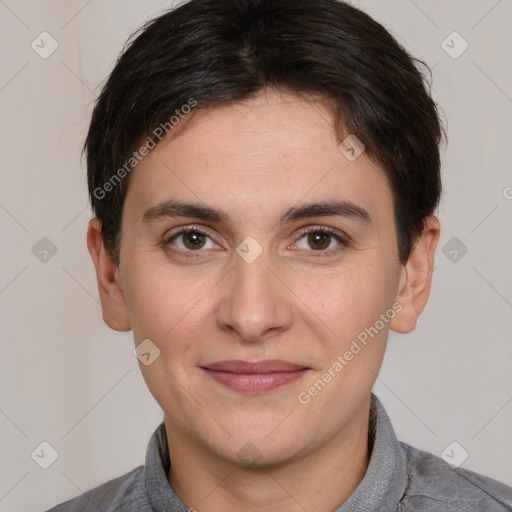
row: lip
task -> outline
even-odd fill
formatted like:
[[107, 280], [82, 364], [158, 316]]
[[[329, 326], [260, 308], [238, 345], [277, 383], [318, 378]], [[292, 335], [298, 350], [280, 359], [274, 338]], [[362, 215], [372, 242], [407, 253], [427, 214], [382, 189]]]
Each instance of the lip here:
[[219, 383], [232, 389], [239, 392], [253, 394], [267, 392], [295, 381], [306, 374], [311, 368], [289, 362], [276, 359], [253, 362], [238, 360], [231, 360], [215, 362], [202, 367], [203, 370], [212, 378]]

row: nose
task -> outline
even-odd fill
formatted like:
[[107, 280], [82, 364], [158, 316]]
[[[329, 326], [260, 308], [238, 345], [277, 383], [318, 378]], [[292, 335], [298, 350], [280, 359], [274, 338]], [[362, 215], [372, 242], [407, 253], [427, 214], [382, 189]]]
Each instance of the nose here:
[[271, 266], [265, 250], [255, 260], [250, 263], [235, 253], [233, 267], [226, 277], [224, 283], [216, 312], [216, 320], [220, 329], [237, 334], [239, 341], [247, 343], [260, 343], [290, 328], [292, 322], [294, 309], [290, 290], [287, 286], [283, 272]]

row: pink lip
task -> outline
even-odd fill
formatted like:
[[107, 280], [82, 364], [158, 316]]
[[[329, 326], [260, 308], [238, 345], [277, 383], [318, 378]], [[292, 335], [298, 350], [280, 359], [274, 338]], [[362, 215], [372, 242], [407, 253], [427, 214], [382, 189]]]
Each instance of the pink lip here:
[[255, 362], [251, 362], [236, 360], [230, 360], [209, 364], [203, 368], [214, 380], [236, 391], [247, 393], [258, 393], [268, 391], [297, 380], [307, 372], [309, 368], [299, 365], [279, 360], [270, 360]]

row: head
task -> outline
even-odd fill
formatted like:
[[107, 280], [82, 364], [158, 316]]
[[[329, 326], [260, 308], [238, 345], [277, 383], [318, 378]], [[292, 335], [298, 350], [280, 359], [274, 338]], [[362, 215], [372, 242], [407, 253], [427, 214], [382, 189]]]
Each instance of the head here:
[[[389, 330], [411, 332], [428, 298], [439, 225], [434, 215], [441, 191], [439, 146], [442, 130], [436, 108], [415, 61], [380, 24], [348, 4], [333, 0], [192, 0], [147, 23], [125, 48], [96, 102], [86, 143], [89, 191], [95, 217], [89, 224], [88, 245], [95, 264], [105, 323], [117, 331], [132, 330], [136, 346], [148, 339], [151, 363], [139, 365], [150, 390], [163, 409], [169, 431], [222, 458], [242, 464], [238, 451], [250, 443], [257, 447], [260, 464], [278, 463], [306, 454], [343, 432], [365, 407], [383, 359]], [[278, 359], [298, 366], [297, 378], [273, 389], [242, 391], [213, 378], [215, 362], [230, 360], [255, 362]]]

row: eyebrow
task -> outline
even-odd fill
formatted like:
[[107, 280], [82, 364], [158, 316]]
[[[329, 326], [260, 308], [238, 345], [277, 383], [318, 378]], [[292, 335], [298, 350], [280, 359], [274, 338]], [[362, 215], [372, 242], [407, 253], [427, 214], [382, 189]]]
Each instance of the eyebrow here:
[[[371, 222], [371, 217], [367, 210], [349, 201], [343, 200], [328, 200], [324, 201], [296, 205], [291, 207], [284, 211], [279, 220], [281, 224], [293, 222], [297, 220], [320, 216], [336, 216], [348, 218], [352, 218], [369, 223]], [[149, 223], [153, 221], [167, 218], [190, 217], [206, 221], [228, 224], [231, 220], [228, 214], [220, 209], [199, 203], [192, 203], [169, 199], [149, 208], [145, 211], [142, 217], [142, 223]]]

